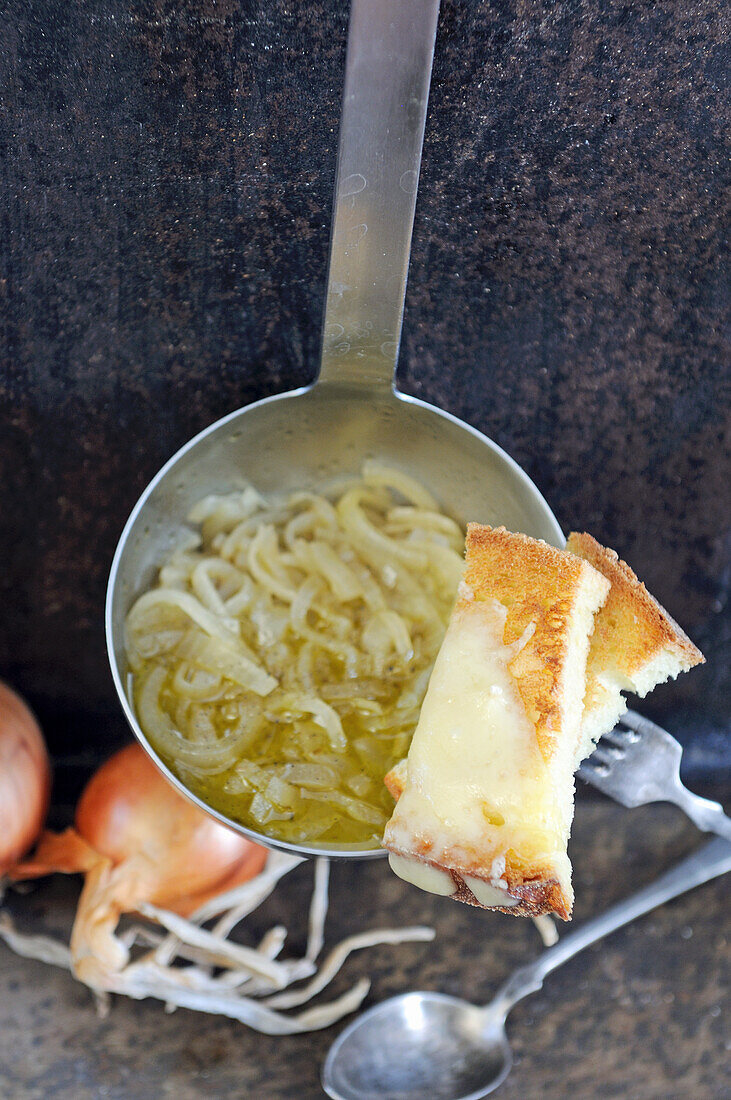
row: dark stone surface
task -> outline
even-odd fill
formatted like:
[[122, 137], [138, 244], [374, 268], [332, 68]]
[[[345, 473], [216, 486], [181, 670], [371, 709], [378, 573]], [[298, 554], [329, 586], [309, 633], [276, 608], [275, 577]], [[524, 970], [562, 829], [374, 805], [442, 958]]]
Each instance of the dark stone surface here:
[[[520, 1003], [511, 1015], [509, 1029], [516, 1066], [498, 1095], [505, 1100], [596, 1100], [724, 1100], [728, 1095], [729, 1052], [727, 1018], [729, 1007], [728, 882], [719, 879], [669, 903], [585, 952], [548, 978], [543, 990]], [[329, 1046], [343, 1025], [300, 1037], [264, 1038], [233, 1022], [185, 1011], [166, 1016], [161, 1004], [115, 998], [108, 1019], [98, 1019], [89, 992], [66, 973], [15, 957], [0, 943], [0, 1094], [8, 1100], [153, 1100], [160, 1098], [223, 1100], [312, 1100], [320, 1096], [319, 1069]], [[427, 923], [438, 931], [434, 945], [383, 947], [351, 956], [331, 990], [338, 994], [363, 975], [373, 979], [368, 1005], [407, 989], [426, 988], [486, 1001], [511, 971], [537, 955], [541, 946], [532, 922], [479, 911], [422, 893], [402, 883], [380, 862], [334, 866], [326, 945], [332, 945], [344, 934], [390, 924]], [[676, 809], [654, 806], [631, 812], [599, 800], [579, 804], [571, 848], [575, 872], [577, 923], [639, 888], [701, 843], [698, 834]], [[241, 937], [251, 943], [275, 921], [288, 926], [294, 950], [302, 948], [311, 872], [298, 868], [248, 924]], [[29, 926], [57, 933], [69, 925], [78, 888], [60, 877], [40, 883], [32, 894], [12, 899], [13, 911]]]
[[[243, 403], [314, 377], [323, 293], [347, 11], [337, 0], [123, 0], [5, 0], [1, 16], [0, 423], [0, 673], [26, 692], [43, 715], [54, 750], [66, 758], [99, 751], [122, 733], [104, 654], [102, 608], [107, 571], [120, 529], [139, 492], [165, 459], [197, 430]], [[720, 768], [728, 729], [729, 346], [722, 341], [728, 291], [724, 229], [728, 219], [727, 12], [714, 0], [625, 3], [620, 0], [443, 0], [400, 367], [401, 386], [467, 419], [504, 446], [534, 477], [565, 527], [587, 528], [624, 555], [706, 652], [709, 665], [656, 694], [647, 708], [686, 740], [690, 770]]]

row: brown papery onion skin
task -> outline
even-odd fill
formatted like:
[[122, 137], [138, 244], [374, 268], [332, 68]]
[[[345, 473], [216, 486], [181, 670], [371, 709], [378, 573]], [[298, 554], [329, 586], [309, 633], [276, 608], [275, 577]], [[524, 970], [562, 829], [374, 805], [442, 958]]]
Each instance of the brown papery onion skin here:
[[39, 725], [28, 707], [10, 687], [0, 681], [0, 875], [8, 870], [34, 843], [41, 831], [49, 805], [51, 776], [48, 754]]
[[152, 903], [181, 912], [190, 911], [205, 898], [257, 875], [266, 861], [268, 851], [222, 825], [179, 794], [152, 762], [141, 747], [135, 743], [119, 751], [98, 770], [89, 782], [78, 803], [75, 822], [77, 831], [97, 852], [117, 864], [138, 854], [143, 855], [159, 869], [159, 877]]

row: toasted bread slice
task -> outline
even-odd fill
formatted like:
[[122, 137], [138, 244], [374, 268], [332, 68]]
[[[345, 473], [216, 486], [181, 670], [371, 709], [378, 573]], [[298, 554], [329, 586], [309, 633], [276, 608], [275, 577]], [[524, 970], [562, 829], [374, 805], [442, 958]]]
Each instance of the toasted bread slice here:
[[611, 582], [611, 589], [605, 604], [597, 615], [587, 661], [587, 680], [577, 764], [593, 751], [593, 746], [600, 737], [611, 730], [628, 707], [622, 691], [631, 691], [643, 697], [658, 684], [704, 661], [702, 654], [672, 618], [647, 590], [632, 570], [613, 550], [603, 547], [590, 534], [571, 532], [567, 544], [567, 550], [588, 562]]
[[521, 534], [470, 524], [467, 535], [465, 572], [453, 614], [430, 681], [403, 775], [403, 764], [386, 778], [390, 790], [402, 792], [383, 838], [396, 873], [420, 886], [486, 908], [527, 916], [553, 912], [568, 920], [573, 900], [566, 847], [573, 813], [573, 772], [583, 708], [587, 655], [596, 612], [608, 596], [609, 582], [586, 561]]
[[385, 785], [395, 801], [398, 801], [405, 787], [407, 774], [407, 758], [404, 758], [391, 768], [384, 778]]

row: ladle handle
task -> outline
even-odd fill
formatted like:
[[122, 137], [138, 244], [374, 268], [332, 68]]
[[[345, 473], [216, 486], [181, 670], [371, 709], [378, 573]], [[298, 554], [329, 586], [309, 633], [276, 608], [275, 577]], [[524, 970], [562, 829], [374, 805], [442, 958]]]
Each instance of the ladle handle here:
[[731, 870], [731, 842], [719, 836], [705, 844], [646, 887], [564, 936], [532, 963], [515, 972], [501, 989], [490, 1007], [506, 1012], [522, 997], [541, 988], [543, 981], [547, 975], [582, 950], [615, 930], [690, 889]]
[[439, 4], [439, 0], [352, 0], [347, 55], [319, 381], [392, 385], [400, 339], [411, 240]]

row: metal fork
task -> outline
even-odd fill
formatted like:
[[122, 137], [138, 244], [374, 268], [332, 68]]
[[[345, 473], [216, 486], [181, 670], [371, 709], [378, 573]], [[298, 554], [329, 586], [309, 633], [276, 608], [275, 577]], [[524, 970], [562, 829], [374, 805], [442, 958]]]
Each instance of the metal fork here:
[[688, 790], [681, 781], [679, 771], [683, 747], [665, 729], [629, 709], [614, 729], [601, 738], [593, 755], [581, 763], [578, 774], [582, 779], [623, 805], [631, 808], [658, 801], [666, 801], [678, 805], [701, 831], [716, 833], [731, 841], [731, 821], [719, 803], [701, 797]]

